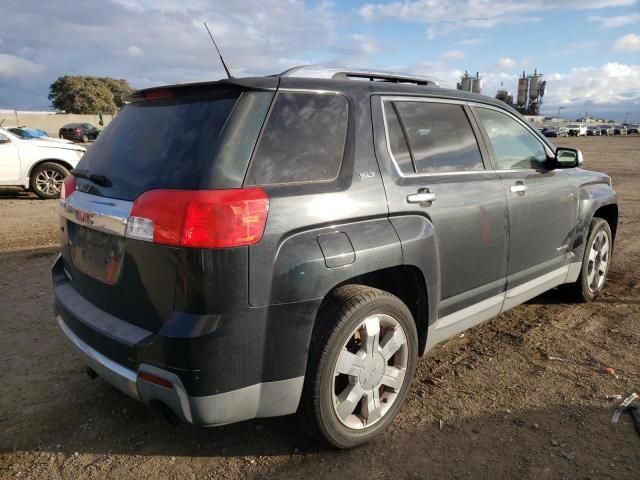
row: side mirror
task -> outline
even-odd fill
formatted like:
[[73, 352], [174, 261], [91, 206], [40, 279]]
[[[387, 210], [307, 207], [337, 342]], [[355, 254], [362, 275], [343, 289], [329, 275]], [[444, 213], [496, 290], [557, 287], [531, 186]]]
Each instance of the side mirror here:
[[574, 168], [579, 166], [583, 164], [583, 156], [581, 151], [577, 149], [568, 148], [564, 147], [558, 147], [555, 152], [557, 165], [557, 168]]
[[2, 136], [0, 136], [0, 144], [6, 144], [11, 143], [11, 140], [9, 138]]

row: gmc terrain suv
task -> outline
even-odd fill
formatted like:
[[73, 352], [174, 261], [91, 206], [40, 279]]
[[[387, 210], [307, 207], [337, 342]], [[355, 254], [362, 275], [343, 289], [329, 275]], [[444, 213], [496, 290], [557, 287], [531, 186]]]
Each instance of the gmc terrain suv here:
[[186, 422], [208, 426], [295, 413], [309, 432], [343, 449], [364, 443], [385, 429], [401, 409], [413, 379], [417, 358], [442, 341], [563, 283], [585, 302], [601, 293], [610, 262], [619, 211], [609, 176], [580, 169], [581, 152], [553, 146], [514, 110], [494, 98], [440, 88], [428, 79], [369, 71], [298, 67], [280, 75], [155, 88], [136, 92], [65, 181], [60, 207], [62, 252], [53, 269], [56, 321], [87, 364], [90, 372], [143, 403], [164, 405]]

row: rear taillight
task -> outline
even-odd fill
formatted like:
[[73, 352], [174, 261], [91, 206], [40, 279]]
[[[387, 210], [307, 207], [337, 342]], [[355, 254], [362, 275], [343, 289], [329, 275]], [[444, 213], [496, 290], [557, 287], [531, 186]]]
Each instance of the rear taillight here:
[[60, 200], [64, 200], [70, 196], [75, 190], [75, 177], [70, 174], [64, 179], [61, 191]]
[[144, 193], [135, 200], [127, 224], [127, 237], [166, 245], [207, 248], [226, 248], [255, 244], [261, 240], [266, 222], [269, 202], [266, 192], [258, 187], [226, 190], [152, 190]]
[[80, 133], [80, 129], [79, 128], [75, 128], [74, 130], [76, 133]]

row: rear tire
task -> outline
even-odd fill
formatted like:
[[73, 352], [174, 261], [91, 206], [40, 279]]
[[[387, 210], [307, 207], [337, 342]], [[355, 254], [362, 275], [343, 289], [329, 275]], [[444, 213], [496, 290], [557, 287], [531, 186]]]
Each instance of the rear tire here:
[[601, 293], [604, 287], [606, 278], [611, 261], [611, 256], [613, 249], [613, 236], [609, 225], [607, 221], [601, 218], [595, 217], [590, 224], [589, 234], [586, 245], [580, 274], [575, 284], [571, 285], [574, 293], [578, 300], [584, 302], [591, 302]]
[[383, 432], [391, 423], [404, 403], [414, 377], [418, 344], [416, 326], [411, 313], [401, 300], [388, 292], [360, 285], [345, 285], [331, 293], [321, 307], [311, 340], [305, 382], [297, 417], [303, 428], [317, 438], [339, 448], [351, 448], [369, 441]]
[[55, 163], [45, 162], [35, 167], [31, 173], [30, 184], [31, 190], [39, 197], [43, 199], [54, 199], [60, 197], [63, 180], [69, 175], [69, 171], [61, 165]]

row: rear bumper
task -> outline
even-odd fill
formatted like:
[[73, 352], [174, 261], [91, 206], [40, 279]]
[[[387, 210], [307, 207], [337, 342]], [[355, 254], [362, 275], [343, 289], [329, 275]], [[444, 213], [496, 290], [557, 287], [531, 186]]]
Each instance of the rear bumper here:
[[[279, 321], [289, 312], [290, 332], [282, 331], [283, 345], [276, 345], [266, 337], [257, 343], [260, 352], [245, 352], [251, 345], [246, 336], [268, 329], [270, 315], [264, 312], [250, 317], [255, 331], [246, 331], [246, 322], [241, 318], [219, 319], [218, 323], [230, 322], [244, 330], [238, 336], [221, 328], [209, 334], [198, 336], [175, 337], [175, 331], [167, 335], [161, 331], [154, 333], [123, 321], [96, 307], [78, 293], [67, 279], [62, 268], [62, 263], [60, 259], [53, 267], [53, 277], [56, 319], [62, 332], [84, 362], [108, 383], [130, 396], [146, 404], [162, 403], [168, 407], [182, 420], [193, 424], [209, 426], [226, 424], [254, 418], [287, 415], [296, 412], [302, 390], [310, 327], [294, 328], [296, 317], [290, 304], [277, 309], [273, 314]], [[311, 317], [306, 313], [312, 311], [307, 304], [297, 306], [297, 319]], [[222, 349], [236, 351], [234, 356], [215, 356]], [[298, 348], [292, 348], [291, 335], [298, 338]]]
[[[195, 397], [188, 395], [180, 379], [175, 375], [152, 365], [141, 364], [136, 372], [113, 361], [88, 345], [67, 326], [59, 314], [56, 318], [60, 328], [76, 352], [88, 366], [107, 382], [124, 393], [148, 405], [158, 401], [167, 406], [183, 421], [200, 425], [210, 426], [221, 425], [246, 420], [251, 418], [277, 416], [290, 414], [296, 411], [303, 383], [303, 377], [254, 385], [241, 389], [216, 395]], [[167, 381], [172, 387], [163, 386], [141, 377], [144, 372]]]

